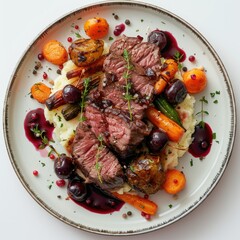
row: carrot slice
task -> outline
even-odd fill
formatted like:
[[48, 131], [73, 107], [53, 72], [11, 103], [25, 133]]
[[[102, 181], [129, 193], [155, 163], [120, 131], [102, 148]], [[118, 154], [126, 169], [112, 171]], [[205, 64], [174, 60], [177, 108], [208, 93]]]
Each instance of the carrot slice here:
[[150, 200], [139, 196], [140, 195], [135, 195], [127, 193], [120, 194], [116, 192], [114, 192], [113, 195], [124, 202], [129, 204], [131, 205], [142, 212], [146, 213], [147, 214], [152, 215], [156, 214], [158, 208], [157, 204]]
[[109, 29], [109, 25], [106, 19], [99, 17], [95, 17], [90, 19], [89, 19], [85, 22], [84, 27], [85, 32], [90, 38], [95, 40], [103, 38], [108, 34]]
[[167, 193], [172, 194], [176, 194], [183, 190], [185, 187], [186, 183], [186, 179], [184, 173], [176, 169], [170, 169], [166, 171], [165, 176], [165, 181], [163, 185], [163, 188]]
[[45, 59], [50, 62], [56, 65], [61, 65], [64, 63], [68, 60], [68, 54], [66, 49], [65, 48], [59, 41], [55, 40], [51, 40], [47, 42], [43, 47], [42, 53]]
[[40, 83], [35, 83], [31, 88], [31, 93], [32, 97], [40, 103], [45, 103], [48, 98], [49, 97], [51, 92], [51, 88], [50, 88], [46, 85], [44, 83], [38, 82]]
[[183, 135], [185, 131], [184, 129], [175, 122], [156, 109], [153, 107], [149, 107], [146, 111], [146, 115], [149, 120], [156, 126], [164, 131], [167, 135], [170, 141], [177, 142], [180, 140]]
[[203, 70], [196, 68], [194, 68], [188, 71], [183, 74], [183, 81], [185, 85], [188, 92], [191, 93], [197, 93], [202, 92], [205, 88], [207, 84], [207, 78], [205, 73]]

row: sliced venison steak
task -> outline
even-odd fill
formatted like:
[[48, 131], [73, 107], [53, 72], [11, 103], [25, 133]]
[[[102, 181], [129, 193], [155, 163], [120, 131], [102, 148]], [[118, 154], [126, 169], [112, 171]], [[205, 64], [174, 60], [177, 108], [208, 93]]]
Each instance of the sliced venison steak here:
[[[129, 73], [130, 77], [131, 75], [130, 81], [132, 85], [133, 89], [136, 93], [140, 94], [140, 97], [145, 99], [151, 102], [153, 98], [154, 90], [154, 82], [150, 78], [146, 76], [145, 71], [141, 67], [137, 66], [136, 68], [134, 67]], [[126, 79], [124, 78], [124, 74], [126, 71], [126, 62], [122, 56], [120, 56], [113, 54], [111, 54], [105, 59], [104, 64], [104, 70], [109, 73], [115, 75], [118, 80], [119, 83], [123, 88], [126, 84]]]
[[119, 56], [123, 55], [124, 49], [126, 49], [129, 53], [131, 57], [131, 61], [134, 63], [139, 65], [145, 69], [151, 68], [151, 69], [157, 73], [158, 73], [161, 67], [160, 55], [160, 51], [159, 47], [154, 44], [147, 42], [142, 42], [142, 39], [138, 37], [128, 37], [124, 36], [114, 41], [110, 48], [110, 53], [112, 53]]
[[117, 159], [115, 155], [105, 146], [100, 148], [99, 141], [89, 127], [86, 122], [80, 123], [79, 124], [76, 130], [75, 137], [73, 142], [72, 153], [75, 163], [82, 172], [86, 178], [86, 181], [95, 183], [103, 189], [111, 189], [116, 187], [120, 187], [124, 182], [124, 176], [122, 168]]
[[152, 126], [145, 124], [142, 120], [138, 119], [131, 121], [129, 117], [129, 113], [113, 107], [108, 107], [103, 110], [92, 104], [88, 104], [86, 107], [86, 111], [85, 115], [88, 120], [92, 132], [97, 136], [102, 135], [107, 146], [108, 146], [117, 153], [118, 156], [123, 159], [130, 156], [130, 155], [134, 154], [134, 151], [147, 135], [151, 132]]

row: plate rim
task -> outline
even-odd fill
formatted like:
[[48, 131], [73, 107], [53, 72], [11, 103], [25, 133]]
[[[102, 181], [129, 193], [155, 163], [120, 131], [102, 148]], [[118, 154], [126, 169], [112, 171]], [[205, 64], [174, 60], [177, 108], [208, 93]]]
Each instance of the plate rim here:
[[[235, 98], [230, 78], [222, 61], [216, 51], [204, 36], [194, 27], [188, 22], [174, 13], [159, 6], [144, 2], [127, 0], [117, 1], [111, 0], [109, 1], [105, 0], [98, 2], [84, 5], [81, 7], [75, 9], [64, 14], [49, 24], [28, 44], [24, 52], [23, 52], [13, 70], [9, 80], [3, 104], [3, 130], [6, 149], [12, 166], [18, 178], [23, 186], [34, 200], [46, 211], [59, 220], [73, 227], [89, 232], [97, 234], [116, 236], [131, 235], [136, 235], [150, 232], [161, 229], [174, 223], [189, 214], [201, 204], [209, 195], [220, 181], [221, 178], [230, 161], [235, 141], [237, 116], [236, 111], [236, 105]], [[102, 230], [83, 225], [79, 223], [76, 223], [58, 213], [52, 209], [33, 192], [25, 180], [20, 171], [14, 158], [9, 139], [8, 122], [8, 104], [11, 94], [11, 90], [16, 78], [16, 74], [21, 67], [22, 63], [27, 56], [27, 54], [36, 43], [36, 42], [40, 40], [44, 33], [74, 14], [83, 11], [87, 11], [92, 8], [108, 6], [111, 5], [121, 5], [128, 6], [145, 7], [149, 9], [163, 13], [181, 23], [195, 34], [205, 45], [211, 53], [220, 69], [224, 78], [224, 80], [227, 85], [227, 90], [230, 97], [231, 109], [232, 116], [231, 121], [231, 131], [229, 135], [231, 136], [231, 141], [229, 141], [227, 149], [229, 150], [225, 156], [222, 165], [210, 186], [206, 190], [202, 196], [187, 209], [186, 209], [172, 219], [168, 219], [166, 223], [162, 223], [142, 229], [135, 230], [121, 231]]]

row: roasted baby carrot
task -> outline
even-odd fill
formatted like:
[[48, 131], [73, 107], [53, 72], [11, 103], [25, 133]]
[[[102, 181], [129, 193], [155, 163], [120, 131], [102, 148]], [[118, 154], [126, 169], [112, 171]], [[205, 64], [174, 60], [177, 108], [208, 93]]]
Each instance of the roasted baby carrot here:
[[165, 181], [163, 185], [163, 188], [167, 193], [172, 194], [176, 194], [183, 190], [186, 184], [186, 179], [184, 173], [176, 169], [168, 169], [165, 174]]
[[146, 213], [147, 214], [152, 215], [156, 214], [158, 208], [157, 204], [150, 200], [139, 196], [140, 195], [135, 195], [127, 193], [120, 194], [116, 192], [114, 192], [113, 195], [117, 198], [121, 200], [126, 203], [130, 204], [131, 205], [142, 212]]
[[185, 131], [184, 129], [175, 122], [156, 109], [153, 107], [149, 107], [146, 111], [146, 115], [149, 120], [156, 126], [164, 131], [167, 135], [170, 141], [177, 142], [180, 140], [183, 135]]
[[45, 103], [49, 96], [51, 92], [51, 88], [50, 88], [46, 85], [44, 83], [38, 82], [40, 83], [35, 83], [31, 88], [31, 93], [32, 97], [40, 103]]
[[174, 78], [175, 75], [178, 70], [178, 66], [177, 62], [173, 59], [167, 59], [163, 64], [163, 70], [161, 71], [159, 80], [156, 82], [154, 87], [155, 91], [156, 94], [160, 94], [165, 88], [167, 84], [170, 80]]

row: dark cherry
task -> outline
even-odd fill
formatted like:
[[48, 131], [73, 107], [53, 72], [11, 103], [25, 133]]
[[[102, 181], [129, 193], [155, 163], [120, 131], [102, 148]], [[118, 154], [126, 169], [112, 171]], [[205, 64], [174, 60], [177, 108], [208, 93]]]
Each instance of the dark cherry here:
[[156, 154], [160, 152], [165, 146], [169, 139], [165, 132], [161, 131], [160, 129], [154, 128], [151, 132], [147, 139], [147, 145], [151, 153]]
[[68, 194], [72, 199], [76, 201], [81, 202], [85, 201], [88, 195], [88, 189], [87, 184], [86, 184], [82, 181], [79, 179], [73, 178], [75, 179], [70, 180], [68, 184], [67, 189]]
[[193, 141], [189, 147], [189, 152], [195, 157], [200, 157], [198, 158], [205, 157], [210, 151], [210, 150], [212, 143], [212, 131], [210, 127], [207, 123], [201, 122], [200, 123], [196, 125], [195, 130], [192, 136], [193, 137]]
[[178, 104], [182, 102], [185, 98], [187, 94], [187, 90], [184, 84], [181, 80], [177, 79], [173, 79], [175, 80], [170, 81], [166, 87], [164, 91], [164, 94], [168, 102], [172, 104]]
[[160, 48], [160, 51], [164, 49], [167, 44], [167, 40], [166, 36], [164, 32], [157, 29], [153, 31], [148, 35], [148, 42], [151, 43], [155, 44], [156, 45]]
[[65, 102], [70, 103], [75, 103], [80, 101], [81, 99], [81, 91], [77, 88], [74, 86], [70, 84], [66, 85], [63, 89], [63, 98]]
[[75, 166], [73, 162], [72, 158], [69, 157], [65, 154], [60, 154], [60, 156], [59, 157], [55, 159], [54, 164], [54, 170], [57, 176], [61, 179], [67, 179], [71, 176], [75, 169]]

